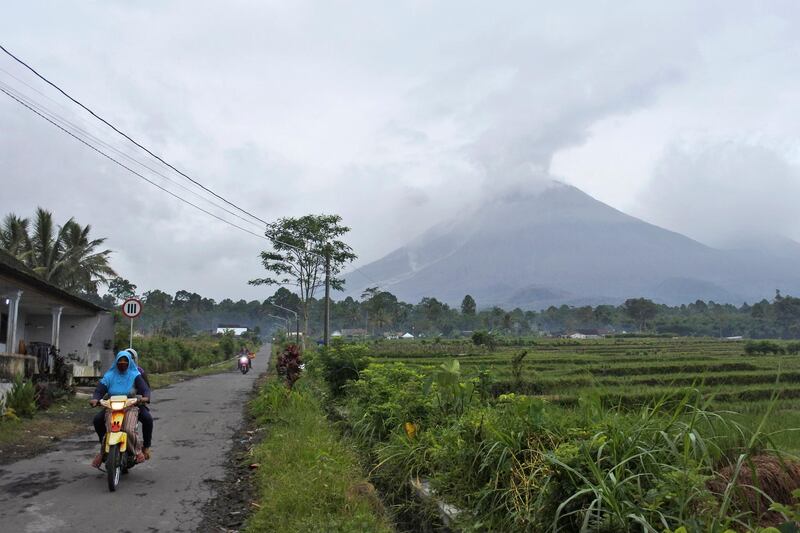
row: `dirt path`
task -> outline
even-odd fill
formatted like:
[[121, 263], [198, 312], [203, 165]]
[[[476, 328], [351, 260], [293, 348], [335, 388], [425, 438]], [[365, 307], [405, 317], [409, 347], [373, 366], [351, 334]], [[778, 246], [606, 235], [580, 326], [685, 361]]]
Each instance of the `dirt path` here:
[[104, 474], [87, 466], [98, 447], [93, 430], [88, 429], [84, 436], [64, 440], [58, 450], [0, 467], [0, 524], [3, 531], [28, 532], [73, 531], [117, 531], [140, 532], [195, 531], [201, 519], [201, 508], [212, 496], [214, 483], [224, 478], [224, 467], [233, 434], [242, 423], [242, 406], [257, 376], [267, 369], [270, 346], [265, 345], [254, 362], [254, 370], [244, 376], [237, 372], [206, 376], [155, 391], [152, 409], [155, 425], [152, 460], [131, 470], [114, 494], [108, 491]]

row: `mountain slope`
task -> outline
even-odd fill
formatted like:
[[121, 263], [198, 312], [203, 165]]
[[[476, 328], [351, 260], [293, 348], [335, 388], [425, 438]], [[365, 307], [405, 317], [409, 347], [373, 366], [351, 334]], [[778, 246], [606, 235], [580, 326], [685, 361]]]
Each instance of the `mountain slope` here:
[[[574, 187], [554, 182], [549, 188], [534, 192], [519, 192], [488, 203], [469, 216], [434, 227], [408, 244], [361, 269], [403, 300], [415, 302], [424, 296], [433, 296], [456, 305], [466, 293], [472, 294], [482, 305], [500, 304], [539, 309], [550, 305], [616, 302], [635, 296], [646, 296], [670, 304], [682, 303], [700, 298], [734, 302], [763, 297], [763, 285], [789, 281], [785, 269], [772, 267], [770, 258], [763, 255], [753, 262], [753, 254], [716, 250], [676, 233], [655, 226], [611, 208]], [[359, 293], [361, 280], [349, 277], [350, 290]], [[753, 284], [752, 279], [760, 277], [765, 281]], [[792, 259], [794, 268], [800, 263]]]

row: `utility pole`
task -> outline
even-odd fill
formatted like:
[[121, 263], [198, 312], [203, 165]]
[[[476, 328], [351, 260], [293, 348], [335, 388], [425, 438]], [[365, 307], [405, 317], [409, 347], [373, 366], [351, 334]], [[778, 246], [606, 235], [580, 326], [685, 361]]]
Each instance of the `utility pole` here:
[[325, 296], [324, 319], [324, 337], [323, 341], [325, 346], [328, 346], [330, 341], [330, 262], [330, 254], [331, 256], [330, 246], [328, 245], [325, 250]]
[[300, 345], [300, 339], [299, 334], [300, 336], [299, 321], [299, 316], [297, 312], [293, 310], [279, 305], [272, 302], [267, 301], [268, 304], [293, 314], [295, 318], [296, 326], [296, 343]]
[[284, 326], [288, 337], [289, 327], [289, 319], [280, 316], [274, 315], [266, 315], [268, 316], [279, 320], [284, 321]]

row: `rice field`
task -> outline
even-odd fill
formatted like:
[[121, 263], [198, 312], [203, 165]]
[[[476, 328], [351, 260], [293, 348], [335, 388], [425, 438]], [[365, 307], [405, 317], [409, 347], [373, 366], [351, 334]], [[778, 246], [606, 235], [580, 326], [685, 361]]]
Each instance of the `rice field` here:
[[[458, 358], [463, 374], [477, 376], [482, 372], [489, 377], [495, 394], [513, 392], [541, 396], [555, 404], [572, 406], [584, 395], [598, 396], [607, 404], [639, 405], [673, 394], [686, 387], [699, 388], [715, 408], [734, 411], [739, 422], [754, 427], [763, 419], [772, 401], [776, 402], [764, 428], [771, 433], [776, 446], [787, 451], [800, 452], [800, 414], [800, 355], [744, 355], [744, 342], [701, 338], [620, 338], [597, 340], [536, 339], [520, 346], [499, 347], [493, 352], [466, 342], [382, 341], [370, 346], [374, 362], [403, 362], [411, 366], [434, 367], [449, 359]], [[519, 380], [513, 377], [512, 358], [524, 349], [528, 352], [522, 362]]]

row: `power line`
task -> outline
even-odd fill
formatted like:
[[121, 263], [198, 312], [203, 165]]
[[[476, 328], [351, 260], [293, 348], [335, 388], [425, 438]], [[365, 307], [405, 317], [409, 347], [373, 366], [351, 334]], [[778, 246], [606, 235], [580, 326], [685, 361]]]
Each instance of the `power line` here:
[[20, 104], [59, 129], [60, 130], [106, 158], [138, 177], [185, 203], [213, 217], [218, 220], [245, 232], [262, 239], [269, 240], [265, 236], [258, 234], [231, 222], [187, 200], [146, 177], [142, 174], [124, 164], [62, 126], [29, 105], [9, 92], [4, 88], [0, 87], [0, 92], [2, 92]]
[[[233, 203], [183, 172], [141, 144], [68, 93], [56, 84], [41, 74], [34, 68], [0, 44], [0, 49], [10, 57], [27, 69], [40, 79], [55, 89], [71, 101], [86, 111], [139, 148], [194, 184], [241, 212], [271, 228], [274, 224], [266, 221]], [[323, 257], [322, 255], [288, 243], [257, 234], [222, 218], [194, 204], [145, 177], [74, 134], [35, 109], [0, 87], [0, 90], [16, 101], [74, 138], [125, 169], [178, 199], [223, 222], [260, 238], [264, 238], [308, 254]], [[175, 182], [145, 165], [118, 151], [106, 143], [95, 138], [95, 141], [104, 144], [124, 157], [136, 163], [175, 184]], [[353, 269], [373, 283], [378, 283], [358, 268]], [[62, 119], [66, 123], [90, 137], [94, 137], [68, 121]], [[243, 220], [241, 216], [232, 213], [226, 209], [212, 203], [212, 204]]]
[[13, 59], [26, 68], [39, 78], [58, 91], [66, 97], [116, 132], [121, 135], [156, 159], [196, 185], [243, 213], [268, 226], [270, 223], [251, 213], [223, 197], [183, 172], [138, 142], [105, 119], [100, 116], [91, 109], [72, 96], [41, 74], [35, 69], [12, 53], [0, 43], [0, 49]]
[[[179, 182], [160, 172], [110, 144], [95, 136], [69, 120], [61, 116], [17, 90], [0, 81], [0, 87], [4, 87], [8, 91], [13, 92], [19, 99], [24, 100], [27, 104], [48, 116], [55, 121], [67, 126], [80, 133], [91, 140], [131, 162], [142, 167], [200, 199], [221, 210], [249, 224], [261, 227], [261, 224], [241, 216], [235, 212], [215, 203], [210, 199], [202, 195]], [[8, 73], [1, 68], [0, 71]], [[34, 88], [27, 86], [34, 90]]]

